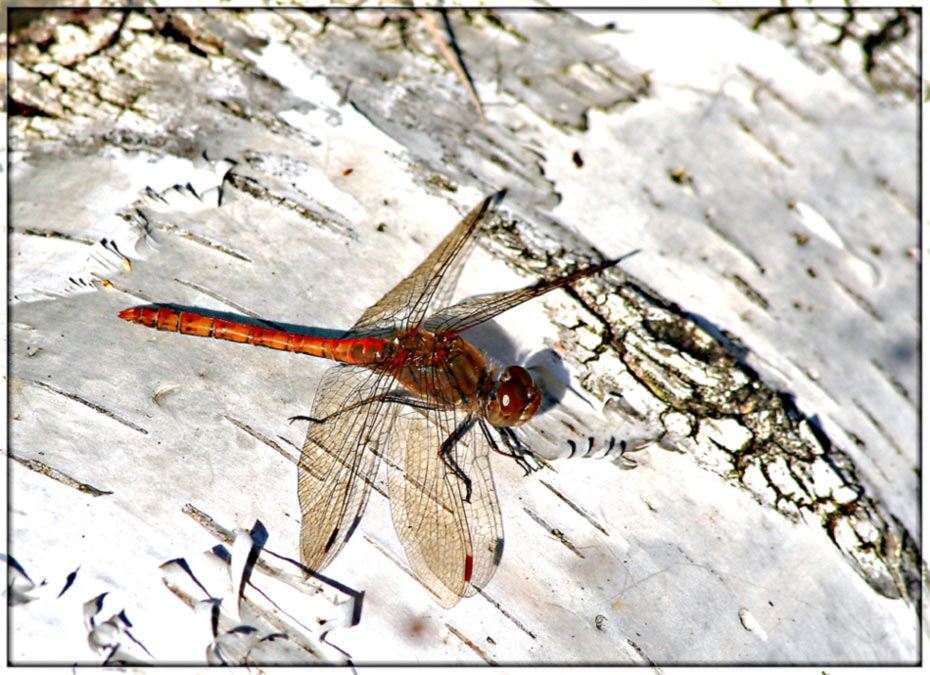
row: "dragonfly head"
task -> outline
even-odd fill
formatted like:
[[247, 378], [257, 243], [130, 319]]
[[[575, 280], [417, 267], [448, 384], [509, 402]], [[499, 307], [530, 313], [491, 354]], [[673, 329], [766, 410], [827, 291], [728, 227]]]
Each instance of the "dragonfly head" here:
[[542, 403], [542, 395], [529, 372], [525, 368], [518, 366], [511, 366], [498, 372], [488, 397], [485, 409], [486, 418], [492, 425], [500, 427], [512, 427], [521, 425], [534, 416]]

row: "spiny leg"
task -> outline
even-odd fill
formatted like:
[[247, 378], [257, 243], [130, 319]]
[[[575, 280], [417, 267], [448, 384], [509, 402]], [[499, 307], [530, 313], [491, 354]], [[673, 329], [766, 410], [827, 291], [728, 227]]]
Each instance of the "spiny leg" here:
[[446, 439], [442, 444], [439, 451], [439, 456], [447, 468], [465, 484], [466, 491], [466, 495], [463, 501], [469, 504], [472, 491], [472, 481], [456, 462], [452, 452], [455, 445], [475, 423], [475, 418], [469, 415], [458, 426]]
[[[535, 457], [530, 449], [518, 439], [514, 431], [508, 427], [494, 427], [499, 433], [505, 449], [501, 450], [487, 426], [482, 422], [481, 427], [486, 439], [493, 450], [499, 454], [513, 459], [527, 475], [537, 470], [542, 466]], [[535, 466], [529, 463], [527, 456], [535, 462]]]
[[328, 422], [340, 415], [362, 406], [377, 402], [391, 402], [409, 406], [415, 408], [427, 410], [435, 410], [439, 408], [421, 400], [394, 394], [385, 394], [368, 398], [336, 411], [322, 418], [317, 418], [310, 416], [298, 415], [287, 418], [290, 424], [296, 421], [308, 421], [320, 424]]

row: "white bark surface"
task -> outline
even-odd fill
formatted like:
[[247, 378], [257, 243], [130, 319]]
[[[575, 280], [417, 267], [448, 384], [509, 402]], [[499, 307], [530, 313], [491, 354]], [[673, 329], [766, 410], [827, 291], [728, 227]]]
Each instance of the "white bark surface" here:
[[[828, 46], [847, 15], [798, 12], [751, 27], [753, 16], [709, 11], [575, 15], [532, 11], [448, 14], [489, 123], [486, 128], [420, 18], [413, 11], [176, 11], [86, 14], [67, 12], [24, 29], [11, 54], [10, 455], [10, 554], [33, 583], [14, 573], [10, 658], [15, 663], [205, 663], [209, 659], [254, 663], [770, 663], [903, 664], [919, 659], [917, 294], [916, 63], [915, 33], [879, 44], [871, 80], [857, 71], [863, 44], [896, 14], [860, 12], [837, 47]], [[299, 520], [294, 462], [306, 428], [286, 418], [307, 413], [325, 363], [292, 354], [148, 330], [116, 319], [120, 309], [156, 301], [335, 331], [342, 330], [416, 265], [479, 197], [504, 186], [511, 190], [462, 276], [458, 296], [509, 289], [588, 260], [640, 250], [617, 271], [510, 311], [479, 338], [498, 356], [561, 368], [592, 405], [569, 393], [526, 433], [536, 451], [548, 458], [622, 439], [631, 445], [665, 436], [622, 459], [559, 459], [528, 478], [506, 457], [492, 458], [507, 538], [503, 564], [483, 594], [442, 610], [408, 572], [383, 497], [375, 493], [358, 534], [325, 574], [365, 594], [361, 622], [349, 628], [350, 594], [309, 580], [267, 551], [297, 559]], [[270, 538], [241, 603], [226, 565], [209, 552], [223, 535], [261, 521]], [[241, 539], [227, 545], [235, 571], [249, 550]], [[219, 628], [211, 628], [210, 598], [223, 598]]]

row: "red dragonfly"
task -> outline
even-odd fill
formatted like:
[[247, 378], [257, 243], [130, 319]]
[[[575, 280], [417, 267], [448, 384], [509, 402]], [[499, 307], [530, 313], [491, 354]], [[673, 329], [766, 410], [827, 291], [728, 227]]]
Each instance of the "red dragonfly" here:
[[392, 520], [415, 574], [446, 608], [486, 586], [501, 562], [504, 541], [501, 514], [489, 463], [490, 449], [513, 458], [529, 473], [531, 452], [511, 429], [525, 423], [539, 410], [543, 394], [523, 366], [491, 367], [486, 357], [459, 334], [525, 301], [607, 269], [620, 261], [614, 259], [518, 290], [471, 298], [427, 315], [433, 298], [450, 295], [475, 240], [475, 231], [501, 192], [480, 202], [412, 273], [367, 310], [342, 339], [323, 338], [242, 323], [160, 306], [125, 309], [118, 317], [161, 330], [234, 341], [317, 356], [340, 362], [324, 373], [310, 415], [293, 418], [310, 422], [298, 469], [298, 493], [302, 516], [300, 546], [303, 565], [320, 572], [338, 555], [360, 523], [381, 458], [386, 461]]

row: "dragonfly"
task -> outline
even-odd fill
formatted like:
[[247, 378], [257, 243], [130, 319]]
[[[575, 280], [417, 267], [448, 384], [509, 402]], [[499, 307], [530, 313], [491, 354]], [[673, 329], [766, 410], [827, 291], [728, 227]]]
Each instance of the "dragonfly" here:
[[447, 608], [485, 588], [500, 565], [504, 546], [502, 518], [489, 460], [491, 451], [510, 457], [529, 474], [533, 453], [512, 431], [537, 415], [544, 396], [528, 370], [518, 365], [499, 367], [460, 334], [526, 301], [608, 269], [624, 258], [613, 259], [511, 291], [477, 296], [430, 312], [431, 307], [450, 298], [483, 221], [506, 191], [500, 191], [477, 204], [412, 273], [371, 306], [341, 338], [321, 337], [229, 320], [161, 305], [127, 308], [118, 314], [122, 319], [156, 329], [237, 342], [320, 357], [339, 362], [325, 371], [308, 415], [290, 418], [310, 423], [298, 464], [298, 496], [302, 515], [300, 539], [301, 563], [317, 573], [333, 561], [355, 532], [363, 516], [379, 465], [387, 466], [387, 485], [393, 523], [413, 572], [440, 605]]

